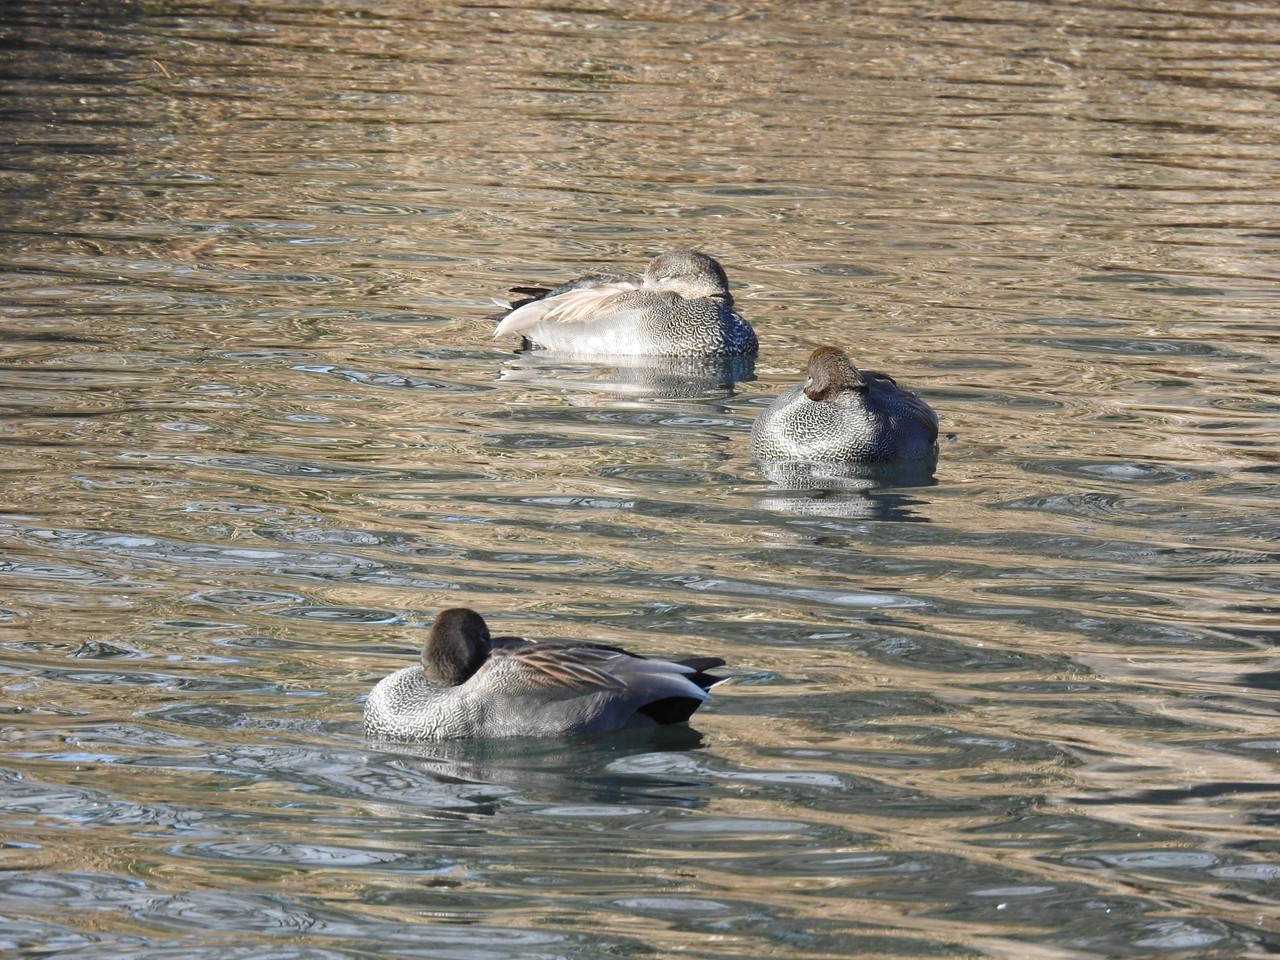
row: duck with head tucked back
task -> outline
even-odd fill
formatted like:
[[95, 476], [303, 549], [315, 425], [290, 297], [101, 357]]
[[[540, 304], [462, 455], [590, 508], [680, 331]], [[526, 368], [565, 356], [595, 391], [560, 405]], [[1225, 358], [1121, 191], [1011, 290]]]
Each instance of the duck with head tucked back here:
[[542, 643], [518, 637], [492, 637], [482, 616], [466, 607], [443, 610], [432, 624], [422, 652], [422, 664], [400, 669], [377, 683], [364, 705], [365, 733], [372, 739], [391, 741], [437, 741], [463, 739], [561, 736], [606, 733], [627, 728], [684, 723], [709, 696], [706, 689], [723, 679], [703, 672], [725, 663], [717, 657], [692, 658], [678, 662], [644, 658], [614, 647]]
[[575, 356], [730, 357], [754, 357], [758, 350], [757, 338], [750, 324], [736, 311], [725, 273], [719, 262], [700, 252], [687, 249], [656, 255], [641, 275], [590, 274], [553, 288], [517, 287], [511, 291], [529, 296], [514, 304], [495, 329], [495, 337], [519, 333], [527, 346]]
[[787, 388], [756, 420], [751, 431], [751, 453], [757, 461], [881, 462], [925, 459], [937, 453], [938, 417], [932, 408], [915, 394], [898, 386], [891, 377], [870, 371], [859, 371], [841, 349], [825, 345], [814, 350], [808, 360], [806, 382]]

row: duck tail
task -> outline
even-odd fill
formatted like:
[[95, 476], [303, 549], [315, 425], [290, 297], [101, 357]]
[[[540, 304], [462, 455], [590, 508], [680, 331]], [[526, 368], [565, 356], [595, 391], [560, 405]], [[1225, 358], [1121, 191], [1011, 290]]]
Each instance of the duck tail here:
[[683, 723], [689, 720], [692, 715], [704, 701], [690, 697], [668, 697], [648, 703], [639, 708], [637, 712], [649, 718], [657, 725], [669, 725]]
[[722, 682], [727, 678], [708, 673], [704, 671], [725, 665], [725, 660], [715, 657], [693, 657], [680, 660], [675, 662], [694, 671], [693, 673], [686, 675], [686, 679], [694, 683], [701, 689], [705, 691], [715, 684]]

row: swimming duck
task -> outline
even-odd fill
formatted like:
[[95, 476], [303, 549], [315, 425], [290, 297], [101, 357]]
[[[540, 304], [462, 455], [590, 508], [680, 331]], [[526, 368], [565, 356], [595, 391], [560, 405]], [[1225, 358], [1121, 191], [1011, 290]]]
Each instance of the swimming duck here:
[[677, 662], [645, 658], [611, 646], [547, 644], [519, 637], [492, 637], [483, 616], [466, 607], [443, 610], [433, 622], [423, 648], [421, 665], [404, 668], [378, 682], [364, 705], [365, 733], [372, 739], [403, 741], [435, 741], [474, 738], [543, 737], [609, 732], [629, 727], [675, 724], [685, 722], [708, 697], [707, 688], [723, 679], [702, 672], [725, 663], [717, 657], [693, 658]]
[[808, 360], [806, 382], [789, 387], [756, 419], [751, 432], [751, 454], [757, 461], [795, 461], [876, 462], [923, 459], [936, 454], [938, 416], [928, 404], [884, 374], [858, 370], [842, 350], [826, 345], [813, 351]]
[[651, 260], [642, 275], [590, 274], [553, 288], [516, 287], [511, 290], [528, 298], [515, 302], [495, 330], [495, 337], [519, 332], [526, 346], [581, 356], [756, 356], [758, 341], [750, 324], [735, 310], [724, 270], [717, 261], [701, 252], [685, 249], [658, 255]]

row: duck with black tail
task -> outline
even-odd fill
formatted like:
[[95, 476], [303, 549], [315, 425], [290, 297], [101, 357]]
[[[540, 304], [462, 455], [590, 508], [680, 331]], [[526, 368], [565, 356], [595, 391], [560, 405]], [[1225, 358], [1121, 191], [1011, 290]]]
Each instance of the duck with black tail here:
[[704, 672], [725, 663], [718, 657], [697, 657], [679, 661], [651, 659], [603, 645], [542, 643], [519, 637], [492, 637], [483, 616], [469, 608], [444, 609], [432, 624], [422, 652], [421, 663], [394, 672], [376, 685], [364, 705], [364, 730], [369, 739], [405, 742], [433, 742], [451, 740], [555, 737], [608, 733], [629, 728], [684, 724], [708, 698], [707, 689], [724, 678]]

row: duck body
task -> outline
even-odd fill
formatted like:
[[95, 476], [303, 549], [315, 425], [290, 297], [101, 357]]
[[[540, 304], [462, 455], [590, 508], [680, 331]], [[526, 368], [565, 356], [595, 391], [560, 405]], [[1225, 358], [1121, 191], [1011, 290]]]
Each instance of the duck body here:
[[757, 461], [809, 461], [870, 463], [925, 459], [937, 454], [938, 417], [931, 407], [915, 394], [898, 386], [892, 378], [876, 372], [857, 370], [844, 352], [832, 347], [820, 347], [810, 355], [805, 382], [788, 388], [756, 419], [751, 431], [751, 453]]
[[520, 333], [526, 346], [576, 356], [718, 357], [755, 356], [759, 345], [751, 325], [736, 311], [723, 268], [713, 258], [694, 250], [679, 250], [654, 257], [641, 275], [590, 274], [553, 288], [517, 287], [512, 291], [530, 296], [516, 303], [500, 322], [494, 336]]
[[369, 738], [393, 741], [429, 741], [561, 736], [606, 733], [628, 728], [683, 723], [710, 697], [705, 690], [720, 679], [702, 671], [724, 663], [717, 658], [697, 658], [681, 662], [647, 659], [614, 647], [541, 643], [518, 637], [490, 637], [483, 619], [475, 611], [457, 608], [442, 612], [433, 625], [423, 652], [422, 664], [398, 670], [377, 683], [364, 706], [365, 733]]

